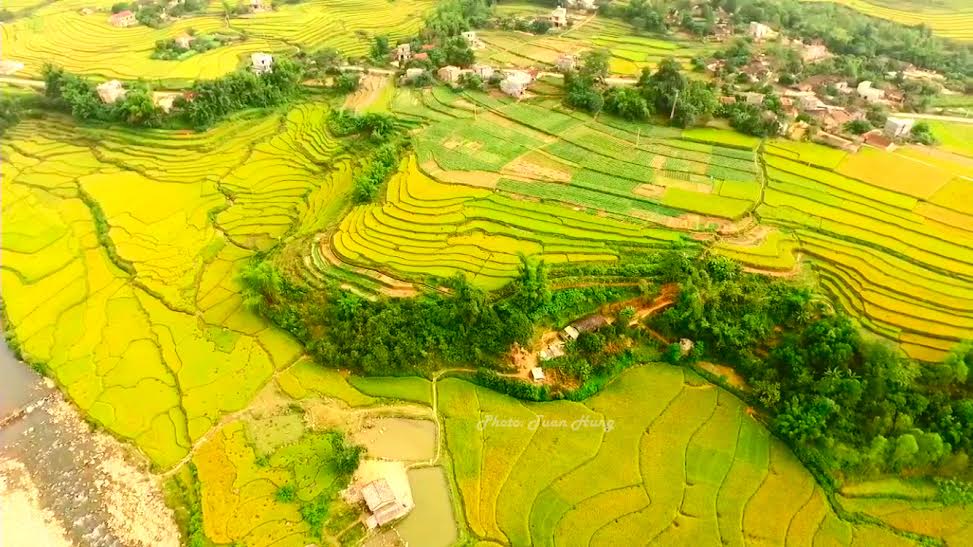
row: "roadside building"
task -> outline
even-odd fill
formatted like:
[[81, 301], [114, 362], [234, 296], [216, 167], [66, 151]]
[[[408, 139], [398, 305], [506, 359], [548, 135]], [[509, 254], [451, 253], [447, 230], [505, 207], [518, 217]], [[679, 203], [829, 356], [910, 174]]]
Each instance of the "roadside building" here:
[[915, 120], [906, 118], [902, 118], [888, 117], [884, 127], [884, 134], [890, 138], [900, 138], [909, 136], [915, 124]]
[[126, 92], [122, 84], [119, 80], [112, 80], [100, 84], [96, 87], [96, 91], [101, 101], [106, 104], [112, 104], [125, 96]]
[[458, 83], [461, 72], [460, 67], [449, 65], [441, 68], [436, 72], [439, 79], [447, 83]]
[[135, 14], [129, 10], [124, 10], [114, 14], [109, 17], [109, 23], [113, 26], [123, 28], [133, 26], [138, 24]]
[[261, 52], [258, 52], [251, 54], [251, 68], [254, 73], [259, 74], [264, 74], [272, 71], [273, 61], [272, 55]]
[[393, 51], [393, 55], [394, 59], [401, 62], [408, 61], [412, 57], [411, 46], [409, 43], [404, 43], [396, 46]]
[[545, 379], [545, 375], [541, 367], [535, 367], [530, 370], [530, 376], [532, 381], [536, 383], [542, 383]]
[[552, 27], [559, 29], [567, 26], [567, 11], [564, 7], [560, 7], [560, 6], [551, 11], [549, 18]]

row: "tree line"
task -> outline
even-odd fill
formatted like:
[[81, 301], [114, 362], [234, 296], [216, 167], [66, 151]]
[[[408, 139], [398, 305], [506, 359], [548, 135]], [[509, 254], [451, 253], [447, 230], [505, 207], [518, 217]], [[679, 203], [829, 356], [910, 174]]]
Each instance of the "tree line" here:
[[973, 385], [969, 381], [969, 369], [973, 364], [973, 345], [960, 346], [944, 363], [922, 365], [904, 356], [891, 342], [864, 336], [856, 324], [845, 315], [834, 312], [807, 287], [742, 272], [738, 264], [722, 257], [711, 257], [699, 262], [675, 253], [665, 276], [681, 285], [677, 304], [651, 321], [654, 327], [673, 337], [691, 338], [707, 357], [732, 365], [749, 383], [755, 396], [772, 414], [774, 430], [827, 472], [866, 475], [905, 471], [952, 476], [968, 473], [969, 452], [973, 449]]

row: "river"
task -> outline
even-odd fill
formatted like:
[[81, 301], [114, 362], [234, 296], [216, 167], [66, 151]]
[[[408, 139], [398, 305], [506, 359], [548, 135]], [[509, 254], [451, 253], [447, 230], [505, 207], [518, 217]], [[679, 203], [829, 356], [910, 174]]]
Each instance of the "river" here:
[[23, 407], [34, 406], [33, 411], [10, 420], [0, 428], [0, 507], [0, 545], [14, 547], [31, 545], [60, 546], [64, 545], [101, 546], [178, 545], [178, 534], [168, 508], [164, 505], [157, 478], [146, 471], [140, 457], [109, 436], [92, 430], [72, 404], [67, 402], [52, 384], [16, 358], [0, 337], [0, 423]]

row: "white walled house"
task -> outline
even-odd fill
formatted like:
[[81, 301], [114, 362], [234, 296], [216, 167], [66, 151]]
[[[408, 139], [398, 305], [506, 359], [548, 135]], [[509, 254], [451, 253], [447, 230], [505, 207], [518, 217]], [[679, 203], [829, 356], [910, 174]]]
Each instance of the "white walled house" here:
[[270, 54], [259, 52], [251, 54], [251, 68], [255, 74], [264, 74], [272, 71], [273, 62], [273, 58]]

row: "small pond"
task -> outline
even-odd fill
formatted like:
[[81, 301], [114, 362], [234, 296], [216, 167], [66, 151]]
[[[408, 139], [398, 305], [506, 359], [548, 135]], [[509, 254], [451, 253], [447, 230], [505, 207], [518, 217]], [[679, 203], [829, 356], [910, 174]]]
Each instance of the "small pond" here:
[[363, 429], [354, 434], [354, 440], [367, 448], [370, 457], [390, 460], [411, 461], [426, 461], [431, 460], [435, 457], [436, 447], [436, 423], [426, 420], [399, 418], [378, 418], [367, 421]]
[[433, 547], [447, 547], [453, 544], [458, 536], [450, 495], [450, 489], [443, 467], [426, 467], [407, 471], [415, 505], [414, 510], [395, 526], [400, 535], [410, 546]]

